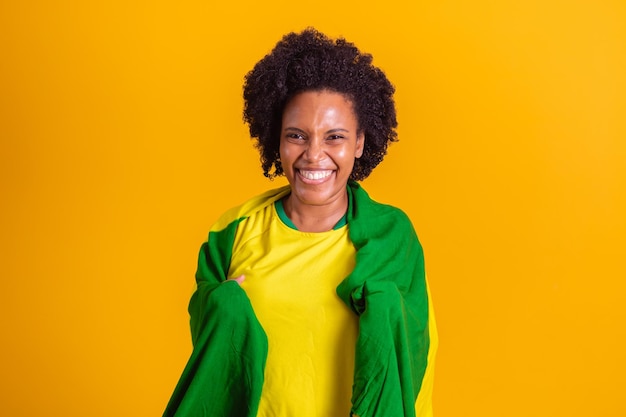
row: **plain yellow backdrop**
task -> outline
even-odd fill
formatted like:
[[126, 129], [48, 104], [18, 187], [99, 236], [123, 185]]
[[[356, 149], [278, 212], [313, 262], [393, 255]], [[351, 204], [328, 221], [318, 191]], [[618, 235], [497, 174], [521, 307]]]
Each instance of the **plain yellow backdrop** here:
[[191, 350], [186, 307], [192, 289], [197, 251], [213, 221], [226, 209], [284, 180], [266, 181], [242, 118], [242, 77], [284, 33], [311, 25], [333, 36], [344, 36], [374, 56], [396, 86], [400, 142], [392, 145], [387, 158], [364, 184], [374, 198], [401, 207], [410, 215], [424, 247], [440, 332], [434, 404], [437, 417], [626, 416], [623, 392], [626, 380], [626, 4], [622, 0], [422, 1], [215, 2], [190, 0], [177, 2], [115, 1], [1, 1], [0, 6], [0, 230], [0, 416], [160, 416]]

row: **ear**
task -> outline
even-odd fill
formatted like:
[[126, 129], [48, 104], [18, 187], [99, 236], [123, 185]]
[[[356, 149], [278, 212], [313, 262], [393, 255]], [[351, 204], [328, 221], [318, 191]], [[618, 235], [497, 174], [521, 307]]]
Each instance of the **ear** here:
[[364, 132], [361, 132], [357, 134], [356, 145], [355, 158], [359, 158], [362, 156], [364, 148], [365, 137], [364, 136]]

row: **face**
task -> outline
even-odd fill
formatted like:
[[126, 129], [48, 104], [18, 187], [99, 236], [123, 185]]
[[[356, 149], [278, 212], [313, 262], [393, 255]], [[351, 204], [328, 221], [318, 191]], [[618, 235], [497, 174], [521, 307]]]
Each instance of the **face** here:
[[283, 169], [291, 187], [293, 203], [318, 206], [336, 203], [347, 198], [346, 186], [354, 165], [355, 158], [360, 158], [363, 152], [364, 135], [357, 132], [358, 126], [352, 103], [339, 93], [327, 91], [311, 91], [301, 93], [293, 97], [287, 104], [283, 113], [280, 143], [280, 156]]

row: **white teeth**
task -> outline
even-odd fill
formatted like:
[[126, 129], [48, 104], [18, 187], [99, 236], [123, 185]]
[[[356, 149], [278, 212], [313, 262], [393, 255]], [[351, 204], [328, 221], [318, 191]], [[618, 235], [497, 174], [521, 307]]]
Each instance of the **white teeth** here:
[[332, 170], [316, 171], [309, 171], [299, 170], [300, 174], [305, 178], [311, 180], [317, 180], [325, 178], [332, 174]]

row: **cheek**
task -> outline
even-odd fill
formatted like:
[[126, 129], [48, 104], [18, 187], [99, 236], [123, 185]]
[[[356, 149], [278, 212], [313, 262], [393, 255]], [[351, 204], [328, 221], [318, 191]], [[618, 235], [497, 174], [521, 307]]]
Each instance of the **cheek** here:
[[279, 154], [281, 161], [286, 159], [287, 156], [285, 146], [282, 142], [279, 145]]
[[348, 150], [344, 147], [340, 149], [338, 149], [335, 153], [335, 157], [340, 160], [341, 160], [345, 159], [348, 154]]
[[279, 154], [281, 162], [283, 166], [283, 168], [287, 168], [288, 165], [292, 162], [294, 153], [294, 149], [287, 144], [285, 144], [281, 143], [279, 149]]

